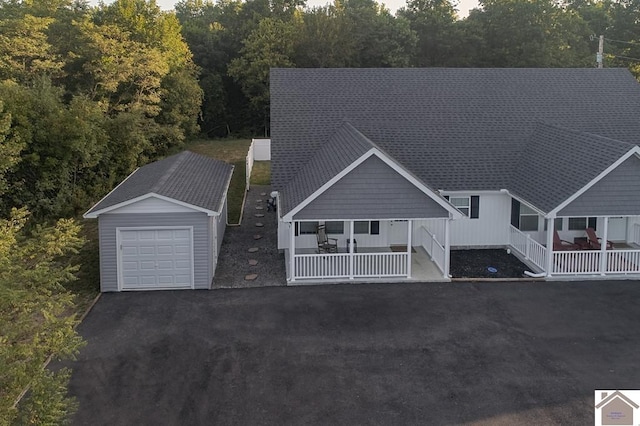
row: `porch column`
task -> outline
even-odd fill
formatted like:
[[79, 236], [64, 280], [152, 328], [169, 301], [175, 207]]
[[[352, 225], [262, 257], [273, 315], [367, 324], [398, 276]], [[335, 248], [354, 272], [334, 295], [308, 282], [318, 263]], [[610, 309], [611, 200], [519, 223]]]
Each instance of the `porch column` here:
[[546, 276], [549, 277], [551, 276], [553, 268], [553, 235], [555, 228], [555, 218], [546, 218], [547, 229], [546, 238], [546, 272]]
[[606, 250], [608, 234], [608, 222], [609, 218], [604, 216], [602, 235], [600, 253], [600, 273], [602, 276], [606, 275], [607, 259], [607, 250]]
[[411, 271], [412, 261], [411, 257], [412, 249], [412, 235], [413, 221], [408, 219], [408, 223], [407, 227], [408, 231], [407, 240], [407, 278], [411, 278], [412, 270]]
[[354, 273], [354, 245], [355, 247], [354, 240], [354, 221], [350, 219], [349, 224], [349, 239], [350, 243], [348, 244], [349, 254], [349, 273], [350, 279], [354, 279], [355, 274]]
[[450, 224], [451, 218], [447, 218], [445, 221], [444, 238], [444, 256], [443, 275], [445, 279], [449, 279], [450, 263]]
[[290, 230], [290, 245], [289, 243], [290, 251], [290, 270], [291, 274], [290, 281], [295, 281], [296, 274], [295, 261], [295, 234], [296, 222], [292, 220]]

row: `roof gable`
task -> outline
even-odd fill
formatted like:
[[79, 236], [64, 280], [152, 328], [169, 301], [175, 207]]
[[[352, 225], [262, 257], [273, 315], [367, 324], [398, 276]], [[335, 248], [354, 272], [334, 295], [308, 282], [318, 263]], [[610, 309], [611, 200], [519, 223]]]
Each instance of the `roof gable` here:
[[285, 220], [291, 220], [296, 214], [372, 156], [376, 156], [397, 173], [401, 175], [420, 191], [425, 194], [454, 217], [461, 217], [460, 213], [438, 194], [414, 176], [379, 148], [365, 136], [348, 123], [344, 123], [332, 137], [329, 143], [310, 160], [284, 190], [280, 191], [281, 213]]
[[572, 130], [560, 126], [537, 123], [529, 140], [519, 159], [514, 163], [510, 178], [506, 187], [514, 196], [526, 200], [543, 212], [548, 213], [570, 197], [618, 161], [634, 147], [630, 144], [591, 134]]
[[[428, 69], [273, 69], [271, 75], [272, 185], [281, 191], [329, 140], [346, 119], [411, 173], [434, 188], [446, 190], [496, 190], [508, 187], [513, 166], [535, 131], [536, 123], [545, 122], [634, 144], [640, 140], [640, 86], [626, 69]], [[563, 158], [571, 161], [570, 151]]]
[[187, 151], [180, 153], [141, 167], [135, 171], [88, 211], [84, 216], [88, 218], [94, 218], [101, 214], [132, 203], [153, 195], [171, 202], [205, 212], [210, 215], [216, 215], [221, 211], [223, 202], [234, 167], [224, 162]]

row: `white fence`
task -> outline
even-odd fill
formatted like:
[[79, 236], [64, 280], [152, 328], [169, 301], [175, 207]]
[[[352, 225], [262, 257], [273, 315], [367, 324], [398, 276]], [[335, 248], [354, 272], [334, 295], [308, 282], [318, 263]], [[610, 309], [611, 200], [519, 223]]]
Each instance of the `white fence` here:
[[523, 233], [516, 228], [510, 225], [510, 246], [525, 258], [544, 271], [545, 269], [546, 248], [531, 238], [529, 234]]
[[430, 230], [423, 226], [420, 229], [422, 240], [422, 246], [425, 250], [430, 256], [432, 261], [439, 267], [441, 271], [444, 271], [445, 257], [445, 249], [443, 245], [439, 242], [436, 234], [431, 232]]
[[408, 253], [370, 253], [310, 254], [294, 255], [293, 279], [300, 279], [362, 278], [381, 277], [406, 277], [408, 273], [407, 268]]
[[246, 170], [245, 174], [246, 184], [245, 189], [249, 191], [250, 185], [250, 180], [253, 167], [255, 161], [270, 161], [271, 157], [270, 144], [270, 139], [252, 139], [252, 142], [249, 148], [246, 158]]
[[552, 274], [561, 275], [571, 275], [592, 274], [596, 274], [600, 272], [600, 252], [592, 250], [582, 250], [578, 251], [558, 251], [553, 253], [553, 261]]

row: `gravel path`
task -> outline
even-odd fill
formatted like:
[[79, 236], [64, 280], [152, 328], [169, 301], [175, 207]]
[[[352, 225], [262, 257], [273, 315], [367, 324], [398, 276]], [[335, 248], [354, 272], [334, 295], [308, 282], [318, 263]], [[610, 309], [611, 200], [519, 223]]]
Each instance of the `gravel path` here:
[[[275, 212], [267, 210], [267, 202], [271, 190], [271, 186], [252, 186], [247, 194], [241, 226], [227, 226], [213, 282], [213, 288], [241, 288], [275, 286], [286, 286], [286, 281], [284, 255], [277, 252], [277, 217]], [[252, 274], [257, 274], [254, 280], [246, 280], [245, 277]], [[250, 260], [258, 261], [255, 266], [250, 265]], [[249, 248], [257, 248], [256, 252], [249, 252]], [[261, 235], [259, 240], [253, 238], [257, 235]], [[255, 214], [263, 214], [263, 217], [256, 217]], [[264, 226], [255, 226], [260, 223]]]

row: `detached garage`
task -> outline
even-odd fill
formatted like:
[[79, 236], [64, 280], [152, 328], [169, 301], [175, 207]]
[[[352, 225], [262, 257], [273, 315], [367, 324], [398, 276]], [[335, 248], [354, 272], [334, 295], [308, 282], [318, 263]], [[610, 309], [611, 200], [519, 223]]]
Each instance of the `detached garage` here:
[[158, 290], [181, 289], [210, 289], [227, 221], [227, 193], [233, 169], [232, 165], [188, 151], [181, 153], [147, 165], [135, 171], [84, 215], [85, 218], [98, 218], [99, 225], [101, 291]]

